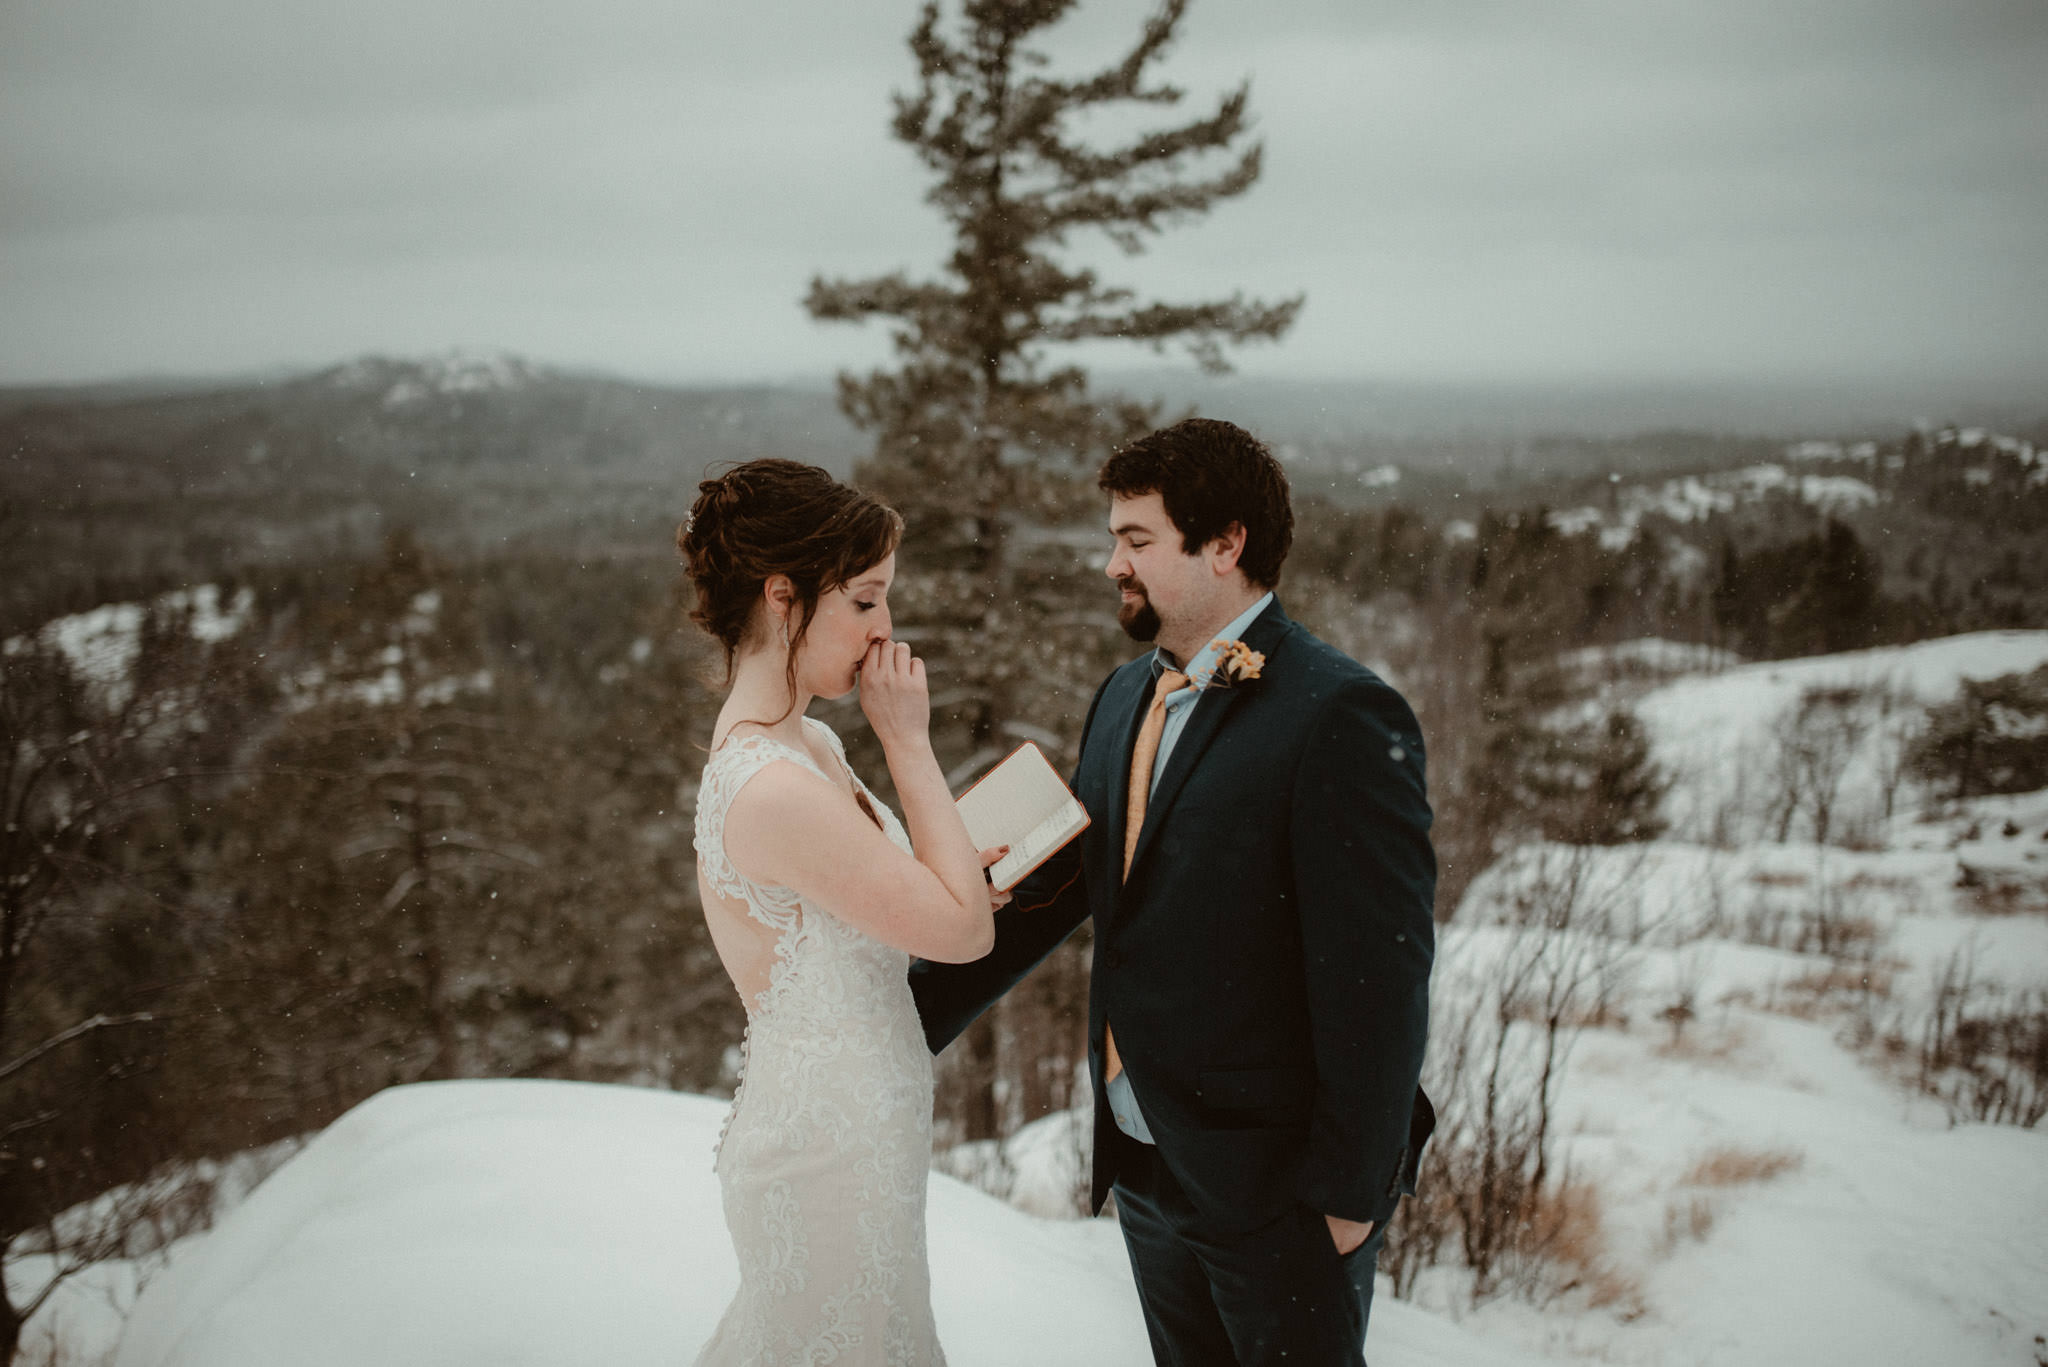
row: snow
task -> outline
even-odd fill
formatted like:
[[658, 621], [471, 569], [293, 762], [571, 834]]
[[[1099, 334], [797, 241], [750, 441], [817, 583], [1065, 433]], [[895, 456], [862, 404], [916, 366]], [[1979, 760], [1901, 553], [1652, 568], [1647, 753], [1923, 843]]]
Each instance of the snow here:
[[[211, 1232], [184, 1245], [139, 1300], [114, 1367], [359, 1367], [365, 1363], [492, 1367], [587, 1362], [619, 1367], [687, 1362], [708, 1335], [738, 1282], [710, 1161], [725, 1103], [697, 1096], [564, 1082], [482, 1081], [414, 1085], [382, 1092], [335, 1123]], [[1150, 1357], [1122, 1243], [1112, 1220], [1037, 1220], [952, 1179], [934, 1176], [929, 1199], [934, 1311], [954, 1367], [1131, 1365]], [[1532, 1359], [1389, 1299], [1375, 1308], [1375, 1360], [1465, 1367], [1531, 1367]]]
[[1599, 509], [1591, 506], [1582, 506], [1578, 508], [1555, 510], [1549, 514], [1547, 520], [1549, 526], [1564, 535], [1575, 536], [1600, 527], [1604, 518]]
[[[1708, 672], [1666, 683], [1636, 704], [1658, 758], [1676, 771], [1674, 838], [1605, 850], [1525, 845], [1481, 874], [1441, 938], [1433, 991], [1440, 1024], [1477, 1015], [1520, 954], [1596, 962], [1604, 1020], [1577, 1033], [1557, 1095], [1558, 1163], [1597, 1190], [1604, 1221], [1603, 1263], [1626, 1289], [1621, 1314], [1564, 1299], [1539, 1307], [1505, 1298], [1467, 1306], [1467, 1274], [1445, 1267], [1422, 1273], [1415, 1302], [1499, 1341], [1568, 1361], [1637, 1364], [2032, 1363], [2040, 1360], [2048, 1306], [2048, 1133], [1971, 1120], [1968, 1109], [1917, 1089], [1917, 1052], [1942, 984], [1961, 972], [1985, 999], [2041, 1003], [2048, 992], [2048, 791], [1941, 803], [1905, 784], [1890, 819], [1866, 810], [1858, 848], [1767, 838], [1744, 808], [1764, 796], [1752, 776], [1772, 765], [1779, 717], [1811, 688], [1882, 687], [1890, 700], [1864, 703], [1872, 727], [1840, 787], [1845, 807], [1870, 806], [1878, 749], [1927, 704], [1953, 697], [1962, 682], [2031, 668], [2048, 658], [2048, 632], [1997, 632], [1762, 666], [1698, 660]], [[1712, 1156], [1771, 1157], [1785, 1170], [1719, 1185], [1696, 1175]], [[1577, 662], [1589, 673], [1627, 662], [1687, 664], [1660, 643], [1633, 643]], [[1575, 920], [1556, 930], [1554, 889], [1570, 884]], [[1719, 845], [1685, 838], [1688, 827], [1734, 839]], [[1534, 907], [1537, 929], [1516, 929]]]
[[[383, 666], [375, 675], [366, 673], [337, 656], [343, 677], [335, 679], [327, 667], [310, 664], [285, 680], [286, 703], [295, 712], [319, 706], [352, 703], [373, 707], [396, 706], [409, 702], [422, 706], [445, 705], [465, 695], [488, 694], [495, 688], [495, 673], [487, 667], [465, 674], [443, 674], [423, 679], [421, 670], [405, 668], [414, 655], [405, 645], [393, 641], [372, 654], [364, 663]], [[436, 631], [444, 598], [438, 589], [415, 593], [397, 627], [402, 636], [416, 640], [430, 636]]]
[[1852, 712], [1861, 727], [1841, 773], [1842, 822], [1867, 826], [1881, 817], [1887, 768], [1895, 768], [1899, 749], [1917, 724], [1919, 708], [1956, 697], [1964, 679], [1979, 680], [2032, 669], [2048, 661], [2048, 631], [1988, 631], [1900, 646], [1749, 665], [1674, 681], [1640, 699], [1635, 710], [1651, 735], [1655, 759], [1675, 782], [1665, 808], [1676, 833], [1694, 838], [1751, 839], [1762, 833], [1778, 730], [1810, 690], [1853, 689], [1864, 693]]
[[1671, 641], [1659, 638], [1639, 638], [1609, 646], [1584, 647], [1558, 656], [1558, 665], [1576, 680], [1589, 681], [1609, 676], [1636, 675], [1666, 676], [1702, 672], [1716, 672], [1738, 666], [1743, 662], [1733, 651], [1700, 643]]
[[[161, 1266], [165, 1251], [208, 1210], [217, 1216], [239, 1204], [299, 1146], [297, 1140], [289, 1140], [219, 1160], [204, 1159], [152, 1181], [114, 1189], [61, 1215], [56, 1223], [60, 1237], [92, 1243], [116, 1229], [121, 1255], [68, 1272], [25, 1328], [18, 1361], [31, 1367], [78, 1367], [110, 1361], [141, 1288]], [[45, 1291], [58, 1263], [44, 1252], [12, 1257], [7, 1266], [8, 1288], [14, 1305], [28, 1305]]]
[[[182, 620], [191, 637], [208, 645], [235, 636], [250, 623], [255, 603], [253, 591], [244, 586], [224, 603], [219, 586], [210, 583], [164, 593], [148, 603], [113, 603], [54, 619], [41, 626], [33, 637], [61, 654], [105, 708], [116, 710], [125, 705], [132, 689], [132, 673], [140, 652], [143, 626], [152, 614], [165, 621]], [[5, 654], [14, 654], [28, 648], [31, 637], [17, 636], [6, 641]]]
[[472, 352], [456, 349], [410, 361], [366, 356], [332, 369], [325, 378], [338, 389], [381, 390], [382, 405], [386, 410], [398, 409], [438, 395], [458, 395], [517, 390], [544, 376], [546, 371], [521, 357], [507, 352]]
[[[2048, 1320], [2048, 1133], [1971, 1121], [1911, 1086], [1912, 1059], [1943, 967], [1960, 954], [1983, 988], [2048, 991], [2048, 891], [2037, 863], [2030, 895], [2013, 914], [1985, 915], [1956, 883], [1974, 844], [1962, 836], [2005, 818], [2022, 829], [2009, 843], [2039, 849], [2048, 827], [2048, 792], [1969, 803], [1940, 819], [1899, 821], [1892, 847], [1858, 852], [1798, 843], [1718, 849], [1672, 841], [1600, 850], [1526, 848], [1479, 878], [1440, 941], [1435, 988], [1439, 1013], [1468, 1013], [1529, 935], [1511, 928], [1517, 892], [1538, 880], [1543, 862], [1578, 861], [1579, 905], [1608, 912], [1593, 931], [1536, 931], [1544, 947], [1608, 937], [1602, 988], [1611, 1018], [1577, 1036], [1558, 1095], [1559, 1162], [1600, 1193], [1607, 1263], [1632, 1290], [1628, 1315], [1498, 1300], [1464, 1311], [1459, 1273], [1425, 1272], [1418, 1307], [1462, 1315], [1465, 1327], [1570, 1361], [1654, 1364], [2024, 1363]], [[1714, 1153], [1780, 1156], [1786, 1172], [1725, 1186], [1687, 1179]], [[1831, 908], [1861, 924], [1847, 951], [1827, 955], [1780, 931]], [[1683, 999], [1691, 1011], [1676, 1029], [1667, 1011]], [[1891, 1055], [1885, 1037], [1902, 1039], [1909, 1057]]]
[[[1698, 1059], [1660, 1056], [1653, 1032], [1592, 1032], [1581, 1047], [1564, 1109], [1571, 1151], [1625, 1212], [1613, 1234], [1625, 1264], [1637, 1270], [1648, 1314], [1625, 1329], [1590, 1320], [1574, 1326], [1582, 1340], [1628, 1347], [1624, 1361], [1743, 1363], [1990, 1363], [2015, 1361], [2033, 1333], [2048, 1325], [2048, 1292], [2039, 1276], [2048, 1256], [2048, 1142], [2037, 1132], [1997, 1126], [1948, 1126], [1937, 1108], [1909, 1098], [1872, 1070], [1850, 1066], [1829, 1026], [1730, 1007], [1705, 1027]], [[1782, 1176], [1733, 1188], [1685, 1189], [1679, 1179], [1696, 1159], [1716, 1147], [1796, 1155], [1799, 1166]], [[1660, 1254], [1665, 1209], [1697, 1199], [1709, 1202], [1711, 1229]]]
[[1865, 481], [1851, 477], [1807, 475], [1799, 480], [1800, 497], [1803, 501], [1825, 512], [1840, 512], [1877, 504], [1881, 500], [1877, 490]]
[[[63, 1281], [25, 1327], [19, 1349], [19, 1361], [29, 1367], [60, 1363], [62, 1367], [79, 1367], [110, 1362], [143, 1283], [147, 1265], [134, 1259], [102, 1261], [79, 1271]], [[53, 1271], [53, 1261], [46, 1255], [32, 1255], [10, 1260], [6, 1273], [14, 1305], [23, 1305], [39, 1292]]]
[[[1604, 548], [1619, 551], [1632, 542], [1644, 517], [1657, 515], [1679, 523], [1699, 522], [1742, 505], [1789, 496], [1829, 514], [1873, 506], [1883, 498], [1871, 484], [1848, 475], [1793, 475], [1781, 464], [1763, 463], [1734, 470], [1669, 479], [1658, 484], [1622, 486], [1618, 491], [1616, 510], [1611, 514], [1589, 505], [1552, 512], [1548, 524], [1567, 536], [1597, 533]], [[1836, 443], [1805, 443], [1788, 449], [1788, 459], [1801, 461], [1841, 457], [1842, 449]]]

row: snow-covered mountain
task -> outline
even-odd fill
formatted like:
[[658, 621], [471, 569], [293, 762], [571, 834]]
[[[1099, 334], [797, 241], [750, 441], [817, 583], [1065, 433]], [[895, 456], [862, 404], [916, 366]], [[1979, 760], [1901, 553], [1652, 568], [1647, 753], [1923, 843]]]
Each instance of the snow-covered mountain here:
[[470, 395], [515, 391], [559, 376], [557, 372], [506, 352], [473, 353], [458, 350], [415, 360], [369, 357], [360, 358], [315, 375], [315, 381], [339, 390], [374, 393], [387, 410], [417, 404], [436, 396]]

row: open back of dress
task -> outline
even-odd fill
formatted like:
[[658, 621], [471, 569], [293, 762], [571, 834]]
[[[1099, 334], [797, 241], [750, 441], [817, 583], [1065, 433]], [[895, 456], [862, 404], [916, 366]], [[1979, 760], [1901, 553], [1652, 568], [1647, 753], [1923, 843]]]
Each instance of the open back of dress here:
[[[771, 764], [788, 761], [826, 778], [810, 755], [764, 735], [732, 736], [709, 757], [699, 790], [695, 832], [700, 878], [716, 895], [743, 903], [751, 917], [774, 933], [775, 957], [765, 990], [751, 1002], [740, 1084], [714, 1159], [741, 1274], [740, 1290], [699, 1359], [700, 1367], [740, 1364], [855, 1363], [909, 1367], [943, 1363], [930, 1308], [925, 1213], [931, 1139], [932, 1065], [907, 980], [908, 956], [854, 929], [788, 888], [756, 884], [742, 877], [725, 856], [724, 821], [731, 802], [748, 780]], [[895, 814], [868, 794], [890, 839], [908, 852], [910, 842]], [[824, 734], [844, 764], [844, 747], [823, 723], [805, 719]]]

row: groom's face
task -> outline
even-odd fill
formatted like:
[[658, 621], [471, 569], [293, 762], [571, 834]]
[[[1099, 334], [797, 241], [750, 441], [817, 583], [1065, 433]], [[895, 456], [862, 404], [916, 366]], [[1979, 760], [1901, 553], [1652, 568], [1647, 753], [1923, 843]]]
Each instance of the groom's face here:
[[1182, 536], [1166, 512], [1161, 494], [1152, 493], [1112, 499], [1109, 529], [1116, 542], [1105, 572], [1120, 588], [1119, 623], [1134, 640], [1151, 643], [1159, 638], [1163, 626], [1182, 617], [1202, 587], [1202, 557], [1182, 551]]

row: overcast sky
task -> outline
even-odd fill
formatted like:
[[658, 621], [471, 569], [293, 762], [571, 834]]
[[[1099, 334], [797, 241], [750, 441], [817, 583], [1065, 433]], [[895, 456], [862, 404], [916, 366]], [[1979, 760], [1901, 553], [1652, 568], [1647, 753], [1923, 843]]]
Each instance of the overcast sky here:
[[[0, 0], [0, 382], [237, 371], [466, 347], [662, 379], [788, 379], [878, 359], [881, 336], [810, 323], [799, 302], [811, 274], [931, 268], [945, 247], [911, 155], [887, 138], [888, 93], [907, 84], [915, 0], [554, 0], [348, 0]], [[1129, 261], [1101, 253], [1116, 276], [1170, 297], [1307, 292], [1307, 310], [1287, 341], [1241, 358], [1257, 374], [1494, 381], [1973, 379], [1994, 389], [2043, 390], [2048, 371], [2048, 2], [2018, 0], [1196, 0], [1165, 69], [1198, 103], [1248, 76], [1268, 171], [1253, 192]], [[1053, 44], [1061, 59], [1110, 58], [1135, 32], [1143, 0], [1089, 0]]]

